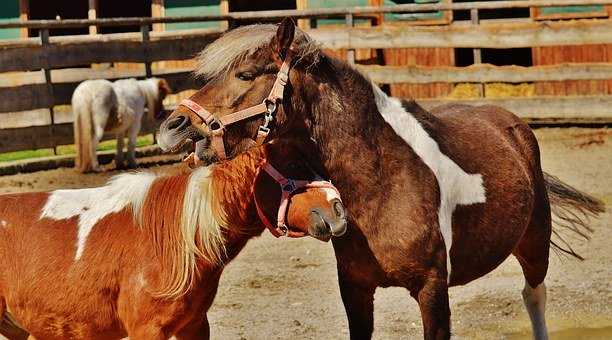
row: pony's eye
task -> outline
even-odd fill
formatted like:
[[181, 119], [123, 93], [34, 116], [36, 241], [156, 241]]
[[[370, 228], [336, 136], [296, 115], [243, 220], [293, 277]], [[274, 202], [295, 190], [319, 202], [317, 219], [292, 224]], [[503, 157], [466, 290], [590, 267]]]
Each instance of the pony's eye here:
[[236, 75], [237, 78], [243, 81], [250, 81], [255, 79], [255, 75], [253, 72], [245, 71], [243, 72], [238, 72]]

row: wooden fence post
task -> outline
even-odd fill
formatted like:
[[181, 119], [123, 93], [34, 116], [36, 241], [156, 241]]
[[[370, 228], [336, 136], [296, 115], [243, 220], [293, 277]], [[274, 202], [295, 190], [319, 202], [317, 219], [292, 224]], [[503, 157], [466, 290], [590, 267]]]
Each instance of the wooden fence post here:
[[[349, 48], [347, 51], [347, 60], [349, 64], [354, 65], [355, 63], [355, 49]], [[353, 15], [354, 14], [349, 13], [345, 15], [345, 20], [347, 28], [352, 28], [354, 24]]]
[[[51, 122], [51, 129], [55, 125], [54, 104], [54, 94], [53, 85], [51, 77], [51, 71], [47, 62], [43, 69], [44, 75], [48, 96], [51, 100], [49, 107], [50, 116]], [[45, 51], [45, 58], [48, 62], [49, 32], [49, 28], [44, 28], [40, 30], [40, 34], [41, 42], [42, 46]], [[57, 154], [57, 147], [56, 145], [52, 147], [54, 154]]]
[[[473, 63], [477, 65], [482, 63], [482, 58], [481, 49], [479, 48], [473, 48], [473, 57], [474, 61]], [[478, 9], [471, 9], [470, 12], [470, 16], [472, 25], [479, 25], [479, 18]], [[476, 83], [478, 93], [478, 97], [484, 97], [485, 95], [485, 91], [484, 84], [482, 83], [478, 83], [477, 85]]]
[[149, 26], [148, 24], [144, 24], [142, 25], [141, 26], [142, 40], [143, 48], [143, 60], [144, 58], [145, 68], [146, 78], [148, 78], [152, 77], [151, 61], [149, 55], [149, 46], [148, 46], [150, 41]]

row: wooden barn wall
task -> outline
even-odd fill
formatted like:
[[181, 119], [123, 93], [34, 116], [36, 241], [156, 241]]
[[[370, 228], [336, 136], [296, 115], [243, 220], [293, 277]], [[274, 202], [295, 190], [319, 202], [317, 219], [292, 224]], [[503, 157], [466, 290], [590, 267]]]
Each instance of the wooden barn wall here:
[[[534, 66], [549, 65], [572, 62], [580, 63], [583, 62], [612, 62], [612, 45], [606, 45], [559, 46], [545, 47], [532, 48]], [[560, 96], [569, 95], [593, 95], [608, 94], [612, 93], [612, 80], [567, 80], [569, 81], [546, 82], [535, 82], [535, 90], [537, 95], [556, 95]]]
[[[385, 65], [396, 66], [450, 66], [454, 65], [454, 50], [451, 48], [403, 48], [401, 49], [387, 49], [384, 53]], [[432, 84], [394, 84], [390, 85], [391, 95], [396, 97], [415, 98], [429, 98], [444, 97], [451, 93], [453, 85], [446, 83], [434, 83]]]
[[[540, 47], [532, 47], [532, 58], [534, 66], [574, 62], [578, 63], [585, 62], [612, 62], [612, 44], [599, 44], [597, 45], [562, 46]], [[599, 95], [612, 93], [612, 80], [573, 80], [569, 81], [543, 82], [535, 82], [535, 90], [537, 95]], [[562, 7], [544, 8], [540, 10], [532, 9], [531, 16], [534, 20], [577, 19], [583, 18], [587, 19], [598, 18], [602, 19], [609, 18], [612, 13], [612, 6], [570, 6]], [[547, 14], [545, 9], [552, 13]]]

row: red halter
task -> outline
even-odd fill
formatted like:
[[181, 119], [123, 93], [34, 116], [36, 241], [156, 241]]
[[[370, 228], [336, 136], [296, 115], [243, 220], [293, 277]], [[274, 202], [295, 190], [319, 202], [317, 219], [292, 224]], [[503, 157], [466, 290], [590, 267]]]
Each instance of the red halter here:
[[317, 181], [295, 180], [286, 178], [271, 165], [266, 162], [259, 168], [267, 172], [280, 186], [282, 193], [279, 207], [277, 215], [277, 222], [275, 226], [270, 222], [260, 207], [256, 198], [255, 203], [258, 214], [261, 220], [275, 237], [285, 236], [295, 238], [306, 236], [309, 233], [306, 231], [291, 231], [285, 222], [288, 207], [291, 197], [298, 189], [305, 188], [328, 188], [333, 190], [335, 194], [334, 198], [340, 199], [340, 193], [331, 182], [321, 180]]
[[257, 115], [264, 114], [265, 122], [259, 127], [255, 143], [260, 146], [269, 134], [268, 124], [274, 119], [272, 114], [276, 111], [278, 103], [282, 104], [284, 89], [287, 83], [290, 68], [294, 51], [288, 50], [268, 96], [261, 103], [233, 113], [217, 118], [210, 112], [197, 103], [190, 99], [183, 99], [179, 105], [187, 108], [196, 114], [205, 123], [201, 124], [211, 133], [211, 145], [216, 152], [219, 159], [227, 159], [223, 139], [225, 127], [232, 124], [252, 117]]

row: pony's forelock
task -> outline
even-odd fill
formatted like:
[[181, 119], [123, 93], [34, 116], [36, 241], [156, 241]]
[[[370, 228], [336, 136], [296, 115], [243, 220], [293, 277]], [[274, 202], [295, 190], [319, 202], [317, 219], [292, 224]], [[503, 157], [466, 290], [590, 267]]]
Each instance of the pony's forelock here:
[[[197, 63], [195, 75], [203, 78], [209, 81], [213, 81], [221, 78], [228, 74], [235, 67], [261, 48], [270, 44], [279, 26], [271, 24], [256, 24], [254, 25], [243, 26], [228, 32], [207, 46], [196, 58]], [[311, 63], [315, 63], [318, 61], [320, 50], [319, 44], [315, 42], [304, 32], [296, 28], [293, 48], [296, 50], [298, 60], [302, 60], [307, 58], [311, 59]]]

